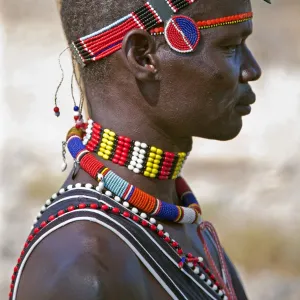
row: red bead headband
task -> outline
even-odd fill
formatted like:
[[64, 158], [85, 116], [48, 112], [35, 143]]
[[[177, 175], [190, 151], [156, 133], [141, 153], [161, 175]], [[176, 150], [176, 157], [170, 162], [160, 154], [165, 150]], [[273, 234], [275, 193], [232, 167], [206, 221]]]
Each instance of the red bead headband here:
[[121, 49], [123, 40], [126, 34], [132, 29], [137, 28], [149, 31], [153, 34], [161, 34], [163, 27], [160, 27], [158, 32], [155, 28], [160, 24], [165, 23], [165, 36], [168, 43], [173, 50], [180, 52], [190, 52], [195, 49], [200, 39], [200, 33], [198, 28], [208, 28], [236, 23], [246, 21], [253, 17], [251, 12], [223, 18], [198, 22], [197, 24], [191, 19], [185, 16], [175, 15], [179, 11], [197, 0], [150, 0], [146, 4], [133, 12], [111, 24], [95, 32], [80, 38], [72, 42], [70, 46], [74, 56], [80, 65], [84, 66], [91, 62], [99, 60]]
[[[206, 29], [215, 27], [228, 25], [233, 24], [241, 23], [253, 18], [253, 12], [249, 12], [247, 13], [239, 14], [225, 17], [208, 20], [204, 21], [200, 21], [196, 22], [198, 29]], [[164, 27], [157, 27], [150, 30], [151, 35], [160, 35], [164, 34]]]

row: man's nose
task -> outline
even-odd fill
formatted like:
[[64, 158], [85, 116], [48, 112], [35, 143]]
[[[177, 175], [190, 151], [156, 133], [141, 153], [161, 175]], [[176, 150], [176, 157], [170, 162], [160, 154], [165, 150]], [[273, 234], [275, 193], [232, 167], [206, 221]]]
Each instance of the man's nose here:
[[261, 69], [259, 65], [248, 48], [244, 51], [246, 51], [243, 64], [242, 64], [240, 72], [240, 82], [242, 83], [246, 83], [250, 81], [255, 81], [259, 79], [261, 77], [262, 73]]

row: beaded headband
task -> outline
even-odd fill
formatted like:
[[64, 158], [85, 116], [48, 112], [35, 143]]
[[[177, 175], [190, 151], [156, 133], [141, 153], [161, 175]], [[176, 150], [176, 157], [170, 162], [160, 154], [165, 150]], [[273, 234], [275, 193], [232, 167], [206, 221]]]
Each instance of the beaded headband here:
[[[195, 2], [197, 0], [150, 0], [135, 11], [107, 26], [97, 31], [73, 41], [70, 46], [73, 54], [78, 63], [83, 67], [92, 62], [97, 61], [121, 49], [123, 40], [126, 34], [131, 30], [135, 28], [142, 29], [150, 32], [154, 35], [164, 33], [167, 42], [172, 49], [178, 52], [184, 53], [191, 52], [195, 49], [200, 39], [200, 33], [199, 29], [203, 29], [244, 22], [252, 18], [253, 14], [249, 12], [221, 18], [203, 21], [195, 23], [192, 19], [182, 15], [176, 15], [179, 11]], [[155, 28], [160, 24], [165, 23], [165, 27]], [[271, 0], [263, 0], [269, 3]]]
[[[57, 95], [64, 78], [64, 73], [60, 61], [61, 55], [69, 48], [70, 48], [76, 61], [83, 67], [90, 63], [101, 59], [121, 49], [123, 40], [126, 34], [131, 30], [135, 28], [139, 28], [148, 31], [154, 36], [164, 34], [167, 42], [172, 49], [178, 52], [185, 53], [194, 51], [200, 40], [200, 30], [243, 22], [247, 21], [253, 17], [253, 12], [248, 12], [214, 19], [195, 22], [189, 17], [182, 15], [173, 15], [182, 9], [195, 2], [197, 0], [150, 0], [145, 4], [133, 12], [109, 25], [97, 31], [73, 41], [59, 56], [59, 62], [62, 73], [62, 77], [55, 94], [55, 103], [54, 112], [57, 117], [60, 115], [60, 110], [57, 104]], [[71, 89], [74, 102], [75, 120], [77, 125], [82, 123], [82, 108], [83, 98], [81, 95], [80, 107], [76, 105], [73, 94], [73, 75], [72, 80]], [[165, 27], [158, 27], [158, 25], [165, 23]], [[270, 4], [271, 0], [263, 0]]]

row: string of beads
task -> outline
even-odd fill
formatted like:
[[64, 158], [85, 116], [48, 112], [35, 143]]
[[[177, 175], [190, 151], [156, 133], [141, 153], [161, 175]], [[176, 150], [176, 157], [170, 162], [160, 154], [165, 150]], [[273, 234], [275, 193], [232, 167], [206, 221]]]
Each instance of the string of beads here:
[[[246, 12], [248, 13], [244, 13], [225, 17], [208, 20], [205, 20], [196, 22], [197, 26], [198, 26], [199, 30], [212, 28], [222, 26], [230, 25], [248, 21], [249, 20], [253, 18], [253, 12]], [[155, 36], [158, 35], [163, 35], [165, 30], [164, 27], [157, 27], [150, 30], [150, 34]]]
[[222, 282], [221, 275], [211, 255], [202, 233], [206, 229], [210, 231], [216, 243], [222, 271], [226, 279], [228, 286], [224, 285], [224, 289], [230, 300], [237, 300], [228, 269], [224, 256], [224, 252], [222, 248], [216, 232], [213, 226], [208, 222], [201, 219], [201, 211], [197, 201], [192, 193], [189, 194], [190, 198], [193, 203], [186, 207], [179, 206], [165, 202], [154, 197], [133, 186], [106, 167], [93, 156], [83, 145], [82, 140], [84, 134], [82, 130], [72, 128], [67, 135], [67, 142], [68, 148], [75, 161], [79, 163], [82, 169], [99, 182], [99, 191], [105, 187], [109, 192], [124, 200], [137, 209], [139, 209], [148, 214], [159, 219], [174, 222], [191, 224], [193, 223], [198, 224], [197, 233], [202, 242], [210, 265], [218, 279]]
[[83, 202], [76, 205], [71, 205], [64, 209], [58, 211], [39, 224], [37, 220], [35, 220], [34, 225], [29, 236], [26, 241], [23, 249], [15, 267], [11, 280], [9, 297], [12, 298], [15, 283], [19, 269], [24, 258], [26, 249], [30, 246], [36, 235], [45, 228], [52, 222], [67, 213], [78, 210], [85, 209], [100, 210], [106, 213], [111, 214], [119, 215], [124, 218], [130, 219], [155, 233], [177, 253], [179, 257], [178, 262], [178, 268], [182, 269], [185, 263], [198, 277], [201, 281], [205, 283], [224, 300], [228, 300], [228, 297], [226, 296], [227, 288], [219, 274], [215, 276], [204, 263], [203, 257], [197, 257], [190, 253], [185, 253], [179, 243], [170, 236], [169, 233], [164, 230], [163, 225], [157, 223], [156, 219], [148, 216], [144, 213], [138, 211], [138, 209], [132, 206], [128, 202], [113, 194], [108, 190], [102, 190], [90, 184], [82, 184], [78, 183], [74, 185], [70, 185], [56, 193], [48, 200], [46, 202], [45, 207], [49, 206], [49, 200], [53, 198], [52, 202], [59, 196], [71, 190], [78, 189], [87, 189], [103, 193], [124, 207], [123, 212], [118, 208], [107, 204], [93, 203], [90, 204]]
[[121, 198], [123, 198], [132, 205], [145, 212], [162, 219], [182, 223], [196, 223], [200, 222], [200, 208], [196, 199], [191, 192], [188, 196], [191, 200], [190, 207], [183, 207], [167, 203], [156, 198], [148, 194], [136, 187], [130, 184], [101, 163], [88, 151], [82, 141], [84, 133], [76, 128], [72, 128], [67, 135], [67, 146], [73, 158], [79, 163], [81, 168], [87, 172], [93, 178], [98, 181], [115, 194]]
[[[201, 209], [199, 204], [196, 198], [188, 185], [185, 180], [181, 176], [175, 180], [177, 195], [184, 207], [193, 207], [198, 210], [198, 211], [201, 216]], [[61, 188], [58, 192], [53, 194], [50, 198], [46, 200], [45, 204], [41, 207], [40, 211], [37, 216], [38, 217], [34, 220], [34, 224], [36, 224], [48, 207], [53, 204], [56, 199], [70, 189], [83, 187], [80, 183], [74, 185], [70, 185], [65, 188]], [[111, 196], [112, 192], [106, 189], [103, 184], [100, 184], [95, 188], [98, 192], [105, 191], [106, 195]], [[114, 194], [114, 200], [120, 203], [121, 198]], [[93, 189], [93, 184], [86, 184], [84, 187], [89, 189]], [[132, 205], [126, 201], [130, 206]]]
[[163, 180], [170, 179], [176, 179], [179, 175], [188, 154], [184, 152], [172, 153], [174, 152], [167, 152], [155, 146], [150, 146], [145, 143], [139, 141], [135, 141], [125, 136], [120, 136], [90, 119], [89, 118], [86, 130], [86, 135], [84, 136], [83, 143], [90, 152], [95, 152], [103, 159], [108, 160], [125, 167], [137, 174], [142, 174], [147, 177], [156, 178]]

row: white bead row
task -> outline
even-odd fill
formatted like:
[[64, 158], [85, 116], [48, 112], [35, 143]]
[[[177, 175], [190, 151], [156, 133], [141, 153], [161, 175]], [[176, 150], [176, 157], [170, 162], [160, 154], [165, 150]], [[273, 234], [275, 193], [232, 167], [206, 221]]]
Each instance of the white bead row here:
[[[181, 223], [185, 224], [188, 223], [194, 223], [195, 219], [196, 218], [197, 218], [198, 213], [194, 210], [189, 208], [183, 207], [182, 206], [183, 211], [183, 215], [182, 219], [178, 222]], [[198, 217], [197, 221], [201, 222], [201, 219], [202, 218]]]
[[129, 162], [128, 169], [131, 170], [136, 173], [140, 173], [144, 163], [145, 163], [145, 158], [146, 150], [144, 150], [148, 147], [146, 143], [142, 143], [138, 141], [135, 141], [134, 148], [132, 154], [131, 161]]
[[85, 137], [83, 139], [83, 144], [86, 145], [91, 138], [93, 123], [93, 121], [89, 119], [88, 122], [88, 126], [85, 131], [86, 133]]
[[74, 111], [74, 117], [78, 117], [77, 121], [75, 118], [75, 121], [76, 125], [82, 125], [83, 123], [83, 117], [80, 111]]

